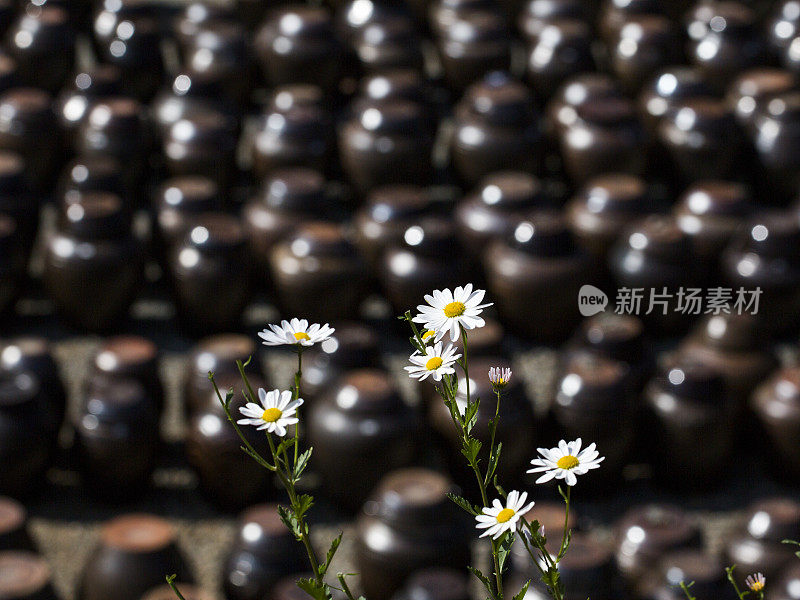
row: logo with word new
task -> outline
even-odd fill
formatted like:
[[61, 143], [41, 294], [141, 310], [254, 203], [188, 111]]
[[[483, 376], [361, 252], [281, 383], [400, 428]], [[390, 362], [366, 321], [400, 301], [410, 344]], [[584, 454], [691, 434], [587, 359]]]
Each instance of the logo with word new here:
[[609, 302], [608, 297], [602, 290], [592, 285], [586, 284], [580, 288], [578, 296], [578, 308], [581, 315], [585, 317], [589, 317], [604, 311]]

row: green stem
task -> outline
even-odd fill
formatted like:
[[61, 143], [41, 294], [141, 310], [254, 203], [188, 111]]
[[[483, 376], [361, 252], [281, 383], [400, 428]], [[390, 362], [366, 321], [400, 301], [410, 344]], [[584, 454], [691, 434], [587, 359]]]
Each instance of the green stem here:
[[739, 600], [743, 600], [748, 594], [748, 592], [741, 592], [733, 576], [733, 573], [737, 565], [734, 565], [725, 569], [726, 571], [727, 577], [739, 599]]
[[[300, 396], [300, 383], [302, 376], [302, 358], [303, 346], [298, 344], [297, 352], [298, 356], [298, 363], [297, 370], [294, 377], [295, 385], [294, 396], [294, 400], [297, 400]], [[298, 455], [299, 435], [300, 431], [299, 426], [300, 422], [299, 417], [299, 407], [297, 407], [295, 416], [299, 419], [295, 425], [294, 458], [294, 464], [297, 464]]]
[[558, 555], [557, 556], [557, 562], [561, 560], [566, 552], [569, 529], [570, 500], [571, 496], [571, 486], [567, 486], [567, 491], [564, 497], [565, 501], [565, 519], [562, 540]]

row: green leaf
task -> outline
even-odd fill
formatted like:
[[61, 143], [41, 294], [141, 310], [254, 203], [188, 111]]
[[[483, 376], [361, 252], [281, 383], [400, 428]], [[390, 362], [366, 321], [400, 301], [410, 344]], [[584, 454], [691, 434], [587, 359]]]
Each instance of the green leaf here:
[[[783, 542], [781, 543], [793, 545], [800, 546], [800, 542], [793, 540], [786, 539], [781, 541]], [[800, 551], [799, 551], [795, 553], [796, 557], [800, 558]]]
[[525, 596], [531, 582], [530, 580], [527, 580], [523, 585], [519, 592], [513, 597], [513, 600], [522, 600]]
[[467, 434], [470, 434], [475, 425], [477, 421], [477, 414], [479, 407], [480, 402], [478, 401], [471, 402], [470, 401], [466, 406], [464, 415], [463, 419], [464, 425], [464, 429]]
[[512, 547], [515, 537], [513, 533], [507, 533], [503, 538], [498, 549], [498, 558], [500, 573], [504, 573], [506, 569], [506, 563]]
[[489, 464], [487, 468], [487, 473], [486, 482], [491, 481], [495, 473], [499, 461], [500, 455], [502, 448], [502, 444], [500, 441], [495, 447], [490, 450]]
[[278, 512], [282, 521], [293, 534], [298, 541], [302, 541], [302, 534], [299, 523], [293, 512], [288, 510], [282, 506], [278, 506]]
[[305, 514], [314, 504], [314, 500], [312, 496], [306, 494], [302, 494], [297, 499], [297, 505], [294, 510], [297, 518], [298, 519], [302, 518]]
[[467, 438], [463, 443], [462, 454], [466, 457], [470, 464], [470, 465], [478, 463], [477, 457], [482, 445], [480, 441], [474, 438]]
[[447, 493], [447, 497], [453, 502], [467, 512], [475, 516], [476, 516], [482, 513], [479, 507], [471, 505], [471, 503], [464, 498], [455, 494], [451, 493]]
[[500, 485], [497, 480], [497, 476], [495, 475], [492, 480], [493, 484], [499, 495], [505, 499], [507, 495], [505, 491]]
[[310, 447], [299, 456], [295, 465], [294, 472], [294, 476], [295, 480], [298, 480], [306, 468], [310, 459], [314, 447]]
[[338, 536], [332, 540], [331, 544], [327, 553], [326, 558], [324, 565], [320, 569], [320, 575], [324, 576], [328, 569], [337, 551], [342, 539], [343, 533], [344, 532], [340, 532]]
[[297, 586], [304, 591], [310, 596], [316, 600], [329, 600], [333, 597], [329, 587], [325, 584], [318, 584], [315, 579], [307, 578], [302, 578], [297, 581]]
[[488, 577], [483, 574], [480, 570], [472, 566], [468, 566], [468, 570], [478, 579], [479, 579], [489, 593], [490, 597], [494, 597], [494, 592], [492, 588], [492, 585]]

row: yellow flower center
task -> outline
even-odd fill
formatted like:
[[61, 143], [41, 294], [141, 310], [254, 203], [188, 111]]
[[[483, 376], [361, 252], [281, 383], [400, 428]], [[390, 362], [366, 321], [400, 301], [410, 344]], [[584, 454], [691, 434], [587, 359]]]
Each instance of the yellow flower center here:
[[754, 581], [752, 585], [750, 587], [751, 591], [755, 592], [759, 592], [760, 591], [765, 587], [763, 582], [759, 581]]
[[433, 330], [426, 330], [422, 336], [423, 341], [425, 341], [429, 338], [435, 335], [436, 332]]
[[456, 302], [448, 303], [444, 308], [444, 314], [449, 318], [457, 317], [463, 315], [465, 309], [465, 305], [461, 302]]
[[509, 508], [505, 508], [499, 512], [496, 518], [497, 522], [502, 523], [508, 522], [515, 514], [515, 511]]
[[262, 415], [261, 419], [265, 422], [269, 423], [273, 423], [277, 421], [282, 415], [282, 411], [275, 407], [266, 409]]
[[306, 340], [306, 341], [311, 339], [310, 338], [308, 334], [304, 332], [297, 332], [299, 333], [294, 333], [294, 336], [298, 342]]
[[560, 458], [557, 462], [558, 467], [564, 470], [569, 470], [574, 468], [579, 465], [579, 460], [575, 456], [567, 455]]
[[442, 358], [438, 357], [433, 357], [427, 361], [425, 366], [427, 370], [435, 370], [439, 368], [443, 363]]

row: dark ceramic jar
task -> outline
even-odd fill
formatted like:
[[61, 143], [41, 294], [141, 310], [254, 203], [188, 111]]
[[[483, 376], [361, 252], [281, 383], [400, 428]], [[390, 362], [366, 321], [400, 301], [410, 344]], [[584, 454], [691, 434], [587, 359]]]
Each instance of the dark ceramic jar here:
[[[731, 456], [736, 433], [735, 425], [738, 412], [738, 404], [727, 388], [721, 375], [712, 367], [678, 356], [676, 361], [662, 370], [661, 374], [648, 383], [644, 395], [648, 415], [647, 436], [650, 446], [650, 453], [657, 466], [657, 473], [669, 485], [680, 488], [713, 482], [721, 476]], [[702, 462], [696, 459], [702, 455]]]
[[259, 118], [254, 135], [251, 153], [254, 174], [259, 178], [267, 177], [276, 170], [291, 167], [304, 167], [324, 172], [328, 169], [334, 144], [334, 134], [332, 118], [322, 101], [321, 89], [310, 86], [287, 86], [276, 91], [269, 107]]
[[406, 68], [421, 72], [424, 66], [424, 58], [418, 32], [414, 21], [409, 17], [399, 14], [384, 17], [366, 25], [356, 33], [351, 43], [355, 54], [363, 71], [367, 73], [380, 73], [391, 69]]
[[222, 187], [226, 187], [232, 180], [236, 167], [236, 154], [237, 136], [230, 120], [225, 114], [209, 109], [198, 109], [172, 125], [163, 140], [162, 145], [166, 168], [172, 176], [200, 175], [211, 178]]
[[699, 548], [702, 543], [702, 533], [699, 527], [677, 506], [661, 504], [649, 504], [632, 508], [615, 524], [615, 555], [617, 568], [630, 584], [653, 570], [664, 555], [671, 551], [688, 548]]
[[579, 73], [594, 70], [595, 62], [592, 53], [592, 41], [591, 28], [587, 22], [577, 19], [560, 18], [547, 23], [536, 36], [530, 38], [527, 47], [526, 77], [538, 98], [548, 100], [568, 78]]
[[[565, 555], [559, 563], [560, 578], [568, 591], [566, 598], [580, 598], [589, 593], [598, 600], [611, 600], [614, 596], [614, 579], [615, 571], [612, 551], [608, 544], [599, 541], [589, 534], [573, 532], [570, 544], [573, 552]], [[512, 564], [513, 568], [510, 589], [519, 589], [527, 579], [531, 582], [523, 600], [546, 600], [550, 595], [539, 579], [538, 573], [531, 563], [530, 555], [515, 544], [512, 551]], [[551, 534], [547, 537], [554, 539], [556, 545], [560, 544], [561, 533]], [[554, 523], [556, 529], [546, 528], [547, 532], [557, 531], [564, 526], [562, 517], [562, 523]], [[537, 518], [533, 509], [527, 518]]]
[[609, 254], [609, 267], [618, 286], [633, 289], [642, 289], [642, 312], [649, 308], [651, 298], [664, 302], [652, 304], [652, 311], [642, 317], [648, 325], [666, 331], [687, 326], [689, 317], [676, 310], [671, 297], [658, 299], [656, 295], [664, 293], [675, 295], [682, 288], [690, 287], [698, 282], [698, 276], [695, 270], [689, 237], [679, 228], [673, 218], [666, 216], [649, 216], [630, 228], [616, 243]]
[[800, 90], [776, 95], [766, 103], [765, 108], [753, 117], [754, 134], [753, 139], [761, 164], [765, 167], [772, 186], [785, 198], [796, 194], [800, 180], [800, 152], [798, 152], [798, 142], [800, 138]]
[[269, 256], [273, 246], [288, 236], [304, 221], [323, 218], [331, 204], [331, 199], [326, 189], [325, 177], [318, 171], [303, 167], [275, 169], [264, 181], [258, 195], [245, 204], [242, 213], [243, 222], [248, 238], [251, 254], [255, 259], [264, 275], [261, 279], [268, 280]]
[[79, 600], [103, 600], [113, 597], [119, 600], [139, 600], [144, 593], [163, 582], [166, 573], [175, 574], [180, 581], [193, 581], [185, 560], [178, 549], [174, 530], [168, 522], [158, 517], [144, 514], [129, 514], [114, 518], [103, 526], [98, 544], [92, 552], [80, 580], [76, 596]]
[[33, 550], [35, 546], [27, 530], [28, 526], [28, 515], [24, 506], [12, 498], [0, 496], [0, 552], [4, 552], [10, 550]]
[[496, 171], [509, 170], [536, 171], [539, 164], [541, 150], [542, 134], [538, 118], [529, 90], [506, 74], [497, 72], [489, 74], [482, 80], [471, 85], [455, 109], [455, 129], [451, 144], [452, 162], [462, 180], [470, 184], [475, 184], [488, 174]]
[[649, 134], [655, 135], [662, 120], [685, 101], [691, 98], [711, 96], [712, 90], [701, 71], [695, 67], [681, 66], [674, 66], [663, 70], [656, 75], [649, 84], [642, 89], [638, 99], [639, 110], [646, 128]]
[[534, 41], [548, 25], [554, 21], [562, 19], [589, 22], [591, 16], [587, 5], [579, 0], [528, 0], [519, 12], [517, 19], [517, 26], [522, 36], [530, 41]]
[[637, 117], [634, 105], [628, 100], [618, 97], [598, 98], [575, 107], [572, 121], [564, 130], [560, 137], [560, 147], [565, 169], [570, 178], [576, 182], [584, 182], [597, 175], [612, 172], [620, 172], [635, 175], [642, 175], [645, 167], [645, 132]]
[[349, 371], [370, 368], [381, 368], [381, 357], [378, 333], [363, 323], [352, 321], [336, 323], [334, 337], [305, 352], [301, 387], [304, 400], [310, 405], [321, 394], [331, 387], [340, 376]]
[[777, 600], [796, 600], [800, 595], [800, 568], [795, 564], [784, 571], [779, 582], [773, 589], [773, 597]]
[[318, 453], [315, 465], [322, 480], [322, 490], [338, 503], [353, 510], [360, 506], [386, 471], [411, 465], [416, 450], [414, 438], [419, 420], [415, 411], [404, 403], [388, 374], [376, 369], [359, 369], [343, 374], [329, 390], [318, 398], [310, 408], [307, 415], [309, 442]]
[[338, 134], [338, 145], [343, 169], [350, 180], [360, 192], [365, 192], [381, 185], [412, 182], [423, 185], [429, 182], [433, 174], [432, 155], [435, 134], [430, 128], [429, 116], [424, 106], [405, 100], [397, 99], [385, 102], [363, 104], [357, 107], [355, 113], [340, 126]]
[[162, 183], [154, 199], [156, 229], [162, 249], [167, 251], [182, 241], [197, 219], [204, 213], [220, 211], [223, 207], [218, 185], [210, 178], [200, 175], [189, 175], [181, 177], [172, 178]]
[[749, 507], [740, 525], [726, 541], [724, 552], [726, 563], [738, 565], [736, 576], [741, 585], [746, 573], [761, 572], [769, 579], [775, 580], [784, 569], [796, 561], [793, 547], [781, 542], [785, 539], [797, 540], [800, 535], [800, 505], [793, 497], [771, 497], [757, 501]]
[[27, 495], [41, 484], [44, 479], [44, 473], [49, 465], [57, 434], [55, 416], [49, 410], [49, 404], [42, 399], [40, 384], [34, 375], [25, 372], [17, 373], [0, 373], [0, 457], [6, 466], [0, 473], [0, 494], [20, 498]]
[[657, 0], [605, 0], [600, 11], [598, 23], [599, 33], [606, 44], [613, 45], [621, 30], [630, 20], [645, 16], [663, 16], [665, 7]]
[[34, 244], [39, 224], [39, 198], [33, 196], [25, 177], [25, 163], [21, 155], [12, 152], [0, 151], [0, 213], [12, 218], [15, 222], [18, 241], [24, 250], [26, 262]]
[[[227, 418], [215, 392], [212, 388], [207, 394], [207, 399], [199, 405], [189, 423], [186, 441], [187, 460], [198, 475], [201, 492], [219, 508], [226, 510], [237, 510], [265, 498], [268, 489], [269, 472], [247, 455], [241, 451], [241, 440]], [[239, 409], [247, 403], [241, 393], [242, 380], [238, 373], [220, 374], [215, 380], [222, 394], [232, 387], [234, 394], [230, 406], [231, 413], [234, 418], [240, 414]], [[263, 456], [270, 455], [265, 435], [251, 426], [241, 430], [256, 451]], [[266, 385], [258, 375], [248, 374], [248, 378], [254, 390]]]
[[308, 559], [302, 547], [279, 517], [277, 504], [263, 504], [248, 508], [239, 517], [236, 537], [226, 557], [223, 569], [223, 584], [226, 600], [264, 600], [282, 577], [300, 573], [308, 568]]
[[53, 94], [63, 86], [72, 70], [75, 59], [75, 34], [67, 12], [57, 7], [46, 6], [43, 8], [23, 11], [19, 19], [10, 29], [7, 34], [6, 47], [13, 58], [17, 61], [19, 76], [23, 84], [45, 89]]
[[610, 75], [603, 73], [583, 73], [570, 78], [563, 84], [547, 105], [546, 114], [546, 130], [549, 138], [558, 139], [566, 130], [574, 125], [579, 119], [578, 112], [581, 108], [599, 101], [603, 101], [609, 98], [622, 98], [622, 93], [618, 84]]
[[436, 37], [443, 37], [448, 34], [448, 30], [454, 26], [460, 18], [472, 12], [482, 11], [483, 12], [498, 12], [498, 4], [493, 0], [434, 0], [428, 2], [428, 18], [430, 28]]
[[463, 569], [470, 561], [469, 542], [472, 532], [470, 523], [447, 498], [446, 494], [458, 490], [443, 475], [424, 469], [409, 469], [389, 473], [380, 483], [364, 506], [356, 525], [356, 561], [365, 594], [372, 600], [388, 600], [395, 591], [399, 589], [410, 574], [422, 568], [441, 566]]
[[98, 349], [93, 358], [92, 368], [95, 374], [113, 378], [130, 378], [141, 384], [150, 403], [158, 416], [164, 405], [164, 391], [159, 374], [159, 355], [158, 348], [155, 343], [144, 337], [129, 335], [123, 335], [106, 339]]
[[654, 368], [654, 357], [645, 333], [643, 321], [634, 316], [608, 311], [589, 318], [584, 321], [573, 336], [565, 349], [563, 360], [567, 361], [576, 353], [583, 354], [588, 352], [626, 364], [635, 390], [640, 391], [645, 382], [650, 376]]
[[238, 127], [235, 120], [238, 115], [237, 108], [224, 95], [224, 83], [217, 79], [213, 73], [186, 70], [176, 75], [169, 87], [161, 91], [154, 99], [150, 106], [156, 134], [161, 140], [169, 135], [171, 129], [174, 124], [186, 118], [191, 118], [196, 112], [215, 111], [221, 113], [230, 119], [229, 127], [234, 132], [238, 133]]
[[[607, 478], [619, 477], [630, 456], [638, 429], [635, 380], [628, 365], [592, 352], [576, 352], [563, 363], [556, 385], [556, 392], [552, 409], [554, 417], [566, 439], [582, 438], [596, 443], [605, 457], [603, 467]], [[618, 423], [619, 427], [610, 432], [608, 422]]]
[[776, 3], [773, 10], [767, 19], [766, 24], [766, 28], [767, 40], [773, 51], [778, 52], [788, 47], [791, 42], [800, 32], [800, 4], [795, 0], [783, 0]]
[[359, 81], [359, 101], [366, 103], [377, 104], [381, 102], [397, 99], [402, 99], [418, 103], [424, 106], [431, 105], [434, 99], [434, 89], [420, 72], [407, 68], [403, 69], [393, 69], [366, 76]]
[[[503, 444], [502, 459], [498, 466], [498, 480], [506, 482], [510, 486], [520, 482], [533, 454], [537, 439], [532, 403], [526, 395], [522, 381], [513, 377], [503, 391], [499, 408], [500, 420], [496, 433], [496, 441]], [[494, 417], [497, 406], [497, 399], [487, 375], [491, 367], [509, 365], [509, 361], [502, 357], [482, 355], [477, 357], [470, 356], [469, 366], [470, 370], [469, 385], [471, 401], [481, 400], [472, 434], [483, 443], [483, 448], [479, 455], [484, 469], [488, 459], [488, 450], [490, 445], [489, 422]], [[441, 400], [429, 403], [429, 418], [431, 425], [447, 443], [446, 454], [449, 472], [453, 474], [462, 489], [467, 490], [466, 497], [472, 497], [472, 492], [478, 493], [474, 472], [468, 468], [461, 450], [462, 446], [452, 421], [449, 410]], [[456, 403], [462, 415], [466, 407], [467, 379], [460, 376], [456, 395]], [[524, 436], [517, 435], [520, 430], [527, 432]], [[434, 385], [425, 380], [424, 384]]]
[[723, 92], [728, 83], [741, 71], [764, 63], [767, 57], [767, 47], [753, 10], [742, 3], [732, 1], [728, 2], [706, 2], [698, 3], [688, 16], [686, 22], [686, 29], [689, 38], [688, 51], [689, 60], [704, 72], [708, 80], [718, 91]]
[[445, 80], [449, 87], [458, 92], [462, 91], [474, 82], [480, 81], [487, 74], [496, 71], [510, 72], [512, 61], [512, 37], [505, 18], [496, 10], [469, 10], [460, 13], [436, 41]]
[[340, 226], [330, 223], [310, 222], [300, 226], [294, 233], [274, 246], [270, 255], [271, 272], [281, 304], [293, 314], [302, 314], [311, 320], [321, 322], [352, 318], [356, 315], [366, 286], [365, 265], [356, 248], [345, 236]]
[[710, 180], [697, 182], [685, 191], [678, 199], [672, 210], [679, 228], [690, 237], [693, 253], [703, 273], [703, 281], [712, 282], [719, 279], [719, 260], [721, 253], [735, 235], [744, 228], [745, 223], [755, 210], [749, 190], [745, 185], [735, 182]]
[[164, 81], [166, 72], [165, 64], [160, 47], [161, 41], [161, 31], [159, 21], [149, 18], [121, 19], [107, 40], [97, 40], [103, 60], [120, 68], [123, 76], [122, 87], [125, 95], [131, 96], [142, 102], [147, 102], [151, 100]]
[[325, 7], [314, 7], [297, 4], [272, 11], [257, 33], [254, 42], [256, 57], [260, 64], [267, 82], [274, 86], [296, 83], [313, 83], [329, 91], [337, 84], [340, 69], [341, 47], [335, 36], [332, 18]]
[[0, 35], [5, 35], [9, 27], [13, 24], [15, 15], [17, 11], [17, 6], [18, 2], [15, 0], [0, 0]]
[[17, 153], [23, 158], [25, 165], [25, 176], [29, 185], [36, 190], [48, 189], [56, 175], [62, 159], [61, 150], [61, 138], [54, 112], [51, 107], [51, 100], [48, 94], [42, 90], [31, 88], [15, 88], [8, 91], [0, 97], [0, 149]]
[[763, 332], [757, 317], [747, 314], [723, 313], [707, 317], [696, 327], [695, 331], [682, 342], [678, 350], [681, 356], [710, 367], [720, 373], [724, 379], [729, 394], [743, 408], [753, 389], [772, 371], [778, 366], [778, 360], [764, 339]]
[[600, 262], [604, 262], [608, 252], [621, 235], [621, 231], [632, 221], [639, 219], [648, 213], [655, 212], [658, 208], [649, 196], [647, 185], [643, 179], [631, 175], [611, 173], [597, 176], [586, 183], [566, 206], [566, 216], [573, 234], [580, 245]]
[[25, 551], [5, 551], [0, 553], [0, 596], [16, 600], [57, 600], [58, 597], [54, 591], [51, 570], [44, 558], [31, 552]]
[[194, 0], [187, 2], [180, 14], [175, 20], [173, 25], [175, 37], [184, 56], [187, 49], [194, 39], [203, 29], [218, 23], [237, 23], [237, 12], [230, 6], [218, 5], [209, 3], [203, 0]]
[[57, 427], [60, 427], [65, 415], [67, 402], [66, 391], [60, 375], [58, 367], [52, 353], [52, 348], [46, 339], [37, 337], [21, 337], [0, 344], [0, 371], [15, 372], [28, 372], [34, 374], [39, 383], [42, 395], [54, 414]]
[[387, 297], [396, 313], [402, 313], [418, 304], [425, 295], [435, 288], [454, 287], [462, 283], [468, 271], [469, 264], [459, 246], [454, 225], [451, 220], [441, 216], [428, 216], [420, 219], [417, 225], [413, 225], [406, 229], [401, 242], [387, 248], [378, 262], [377, 273]]
[[424, 569], [416, 572], [410, 576], [402, 588], [393, 596], [393, 600], [470, 600], [469, 584], [465, 575], [459, 570], [441, 567], [434, 568]]
[[73, 145], [76, 132], [96, 102], [104, 98], [120, 95], [122, 90], [122, 73], [116, 66], [104, 64], [88, 69], [82, 70], [73, 76], [68, 87], [61, 92], [57, 99], [55, 110], [60, 124], [67, 133], [68, 141]]
[[258, 348], [250, 336], [229, 333], [211, 336], [200, 340], [190, 354], [184, 389], [185, 410], [191, 415], [205, 408], [209, 401], [215, 406], [219, 402], [214, 393], [212, 385], [208, 378], [209, 371], [218, 378], [239, 376], [237, 361], [247, 362], [250, 357], [254, 357], [247, 369], [248, 374], [253, 373], [263, 380], [263, 373], [257, 357]]
[[12, 308], [18, 298], [21, 288], [25, 273], [25, 257], [20, 242], [20, 237], [17, 231], [16, 220], [0, 213], [0, 315]]
[[454, 217], [460, 240], [464, 249], [473, 256], [479, 256], [488, 244], [495, 240], [507, 238], [522, 218], [533, 210], [551, 208], [552, 203], [540, 181], [529, 173], [517, 171], [503, 171], [487, 175], [480, 183], [473, 193], [465, 197], [458, 205], [454, 213]]
[[18, 72], [18, 67], [16, 62], [9, 54], [4, 51], [0, 50], [0, 93], [4, 93], [13, 88], [17, 87], [21, 84]]
[[[580, 287], [592, 279], [591, 260], [576, 244], [563, 219], [554, 213], [536, 213], [520, 223], [506, 240], [492, 243], [485, 252], [483, 262], [489, 289], [505, 325], [516, 334], [548, 342], [563, 341], [580, 321], [578, 310], [565, 310], [564, 307], [573, 306]], [[537, 298], [537, 310], [530, 310], [530, 298]]]
[[800, 474], [800, 449], [796, 443], [800, 430], [800, 367], [784, 367], [761, 383], [752, 394], [750, 405], [760, 421], [767, 437], [771, 457], [768, 463], [770, 467], [777, 467], [775, 456], [780, 459], [780, 472], [788, 471], [796, 476]]
[[128, 189], [138, 189], [146, 167], [146, 161], [150, 146], [149, 132], [142, 105], [134, 99], [126, 97], [114, 97], [98, 101], [90, 111], [79, 128], [76, 140], [76, 150], [81, 154], [110, 156], [118, 160], [123, 167], [125, 184]]
[[670, 552], [661, 558], [652, 576], [645, 579], [635, 592], [641, 597], [663, 600], [679, 600], [682, 593], [680, 586], [682, 582], [693, 581], [692, 593], [701, 594], [705, 597], [724, 597], [730, 594], [723, 565], [718, 557], [702, 550], [696, 549], [684, 549]]
[[257, 80], [255, 67], [247, 33], [242, 25], [231, 20], [214, 20], [200, 26], [197, 32], [183, 48], [186, 68], [196, 78], [205, 82], [208, 87], [213, 87], [223, 103], [227, 102], [233, 107], [240, 108], [248, 102], [253, 86], [253, 82]]
[[653, 13], [630, 18], [619, 28], [611, 50], [611, 61], [612, 69], [620, 82], [624, 90], [635, 93], [652, 77], [652, 73], [665, 66], [681, 62], [680, 36], [673, 22], [667, 18]]
[[373, 269], [377, 269], [383, 253], [389, 247], [401, 245], [406, 231], [410, 227], [418, 223], [421, 219], [432, 211], [433, 203], [428, 191], [421, 187], [409, 185], [393, 185], [376, 188], [367, 196], [365, 205], [359, 209], [354, 218], [355, 242], [361, 253]]
[[800, 304], [800, 225], [793, 216], [784, 212], [775, 211], [762, 214], [751, 220], [724, 251], [721, 261], [723, 274], [726, 280], [737, 291], [742, 287], [749, 295], [744, 300], [754, 301], [755, 305], [746, 303], [741, 305], [744, 312], [752, 312], [756, 308], [764, 329], [773, 333], [790, 331], [798, 325], [798, 308]]
[[130, 223], [119, 197], [109, 193], [96, 192], [83, 195], [81, 199], [63, 208], [59, 229], [47, 240], [45, 249], [43, 281], [48, 293], [62, 313], [77, 325], [92, 330], [101, 330], [111, 326], [126, 313], [137, 292], [143, 269], [143, 254], [141, 243], [131, 232]]
[[89, 386], [89, 393], [74, 423], [75, 446], [85, 486], [95, 494], [105, 498], [122, 500], [141, 493], [149, 487], [150, 477], [154, 468], [159, 445], [158, 418], [157, 406], [140, 382], [134, 379], [107, 375], [94, 376]]
[[740, 126], [750, 133], [754, 131], [757, 116], [765, 110], [770, 100], [777, 95], [789, 92], [797, 88], [797, 79], [795, 74], [785, 70], [765, 67], [744, 71], [729, 86], [726, 99]]
[[[223, 213], [206, 213], [198, 218], [181, 243], [175, 246], [169, 254], [169, 263], [181, 316], [187, 326], [195, 331], [224, 330], [236, 324], [249, 300], [249, 273], [246, 267], [248, 258], [245, 233], [238, 219]], [[215, 298], [213, 303], [208, 302], [209, 297]]]
[[354, 40], [368, 27], [373, 24], [398, 19], [408, 20], [412, 19], [412, 15], [408, 8], [402, 0], [346, 0], [341, 2], [336, 13], [336, 26], [338, 37], [351, 46]]
[[127, 209], [138, 203], [138, 198], [126, 188], [125, 175], [123, 167], [117, 159], [102, 154], [80, 155], [65, 165], [59, 180], [58, 191], [64, 206], [80, 200], [84, 194], [91, 192], [105, 192], [117, 194], [123, 201]]
[[[158, 19], [159, 13], [163, 8], [148, 0], [120, 0], [109, 2], [103, 2], [96, 12], [93, 24], [93, 37], [98, 50], [104, 45], [108, 46], [115, 37], [118, 27], [122, 21], [144, 19]], [[124, 32], [130, 30], [123, 27]], [[163, 24], [168, 27], [168, 21]]]

